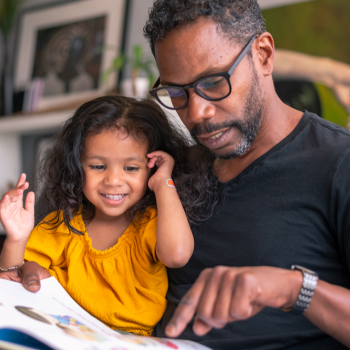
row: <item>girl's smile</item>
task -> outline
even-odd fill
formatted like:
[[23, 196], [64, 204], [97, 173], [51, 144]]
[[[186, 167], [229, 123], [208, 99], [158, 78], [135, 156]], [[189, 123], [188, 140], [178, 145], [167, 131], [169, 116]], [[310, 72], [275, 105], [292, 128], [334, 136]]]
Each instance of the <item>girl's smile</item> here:
[[118, 205], [122, 203], [126, 198], [127, 194], [122, 194], [114, 195], [102, 193], [103, 194], [101, 194], [103, 198], [106, 202], [107, 203], [113, 205]]
[[146, 155], [148, 146], [147, 142], [142, 143], [129, 136], [122, 130], [108, 130], [96, 135], [92, 135], [86, 138], [82, 158], [82, 162], [85, 173], [85, 182], [83, 187], [83, 191], [86, 197], [96, 208], [96, 218], [121, 216], [135, 204], [142, 199], [146, 191], [148, 179], [150, 175], [150, 170], [147, 166], [148, 159]]

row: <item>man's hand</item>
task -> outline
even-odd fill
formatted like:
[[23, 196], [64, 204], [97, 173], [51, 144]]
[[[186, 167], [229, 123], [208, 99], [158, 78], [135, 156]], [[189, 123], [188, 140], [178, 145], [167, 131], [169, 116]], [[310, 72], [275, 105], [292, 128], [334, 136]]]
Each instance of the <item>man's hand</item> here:
[[195, 317], [193, 328], [194, 333], [201, 337], [214, 328], [221, 329], [231, 322], [248, 319], [261, 311], [265, 306], [276, 308], [284, 307], [289, 308], [295, 304], [302, 284], [302, 274], [298, 271], [269, 267], [250, 267], [236, 268], [219, 266], [212, 269], [207, 269], [202, 272], [195, 283], [182, 299], [165, 331], [168, 337], [176, 337], [182, 333], [188, 323]]
[[51, 277], [50, 273], [44, 268], [39, 265], [35, 262], [25, 262], [21, 268], [13, 270], [6, 272], [0, 272], [0, 278], [15, 282], [22, 283], [25, 289], [29, 291], [34, 293], [40, 290], [40, 280], [45, 279]]

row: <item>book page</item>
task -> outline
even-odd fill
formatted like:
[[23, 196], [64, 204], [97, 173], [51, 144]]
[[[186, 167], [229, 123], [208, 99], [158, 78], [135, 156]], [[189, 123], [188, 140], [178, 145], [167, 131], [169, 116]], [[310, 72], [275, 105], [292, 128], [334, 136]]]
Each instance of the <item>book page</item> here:
[[147, 337], [122, 333], [112, 330], [80, 307], [66, 292], [54, 277], [52, 277], [41, 281], [41, 290], [37, 293], [29, 293], [21, 284], [0, 279], [0, 329], [13, 329], [29, 335], [54, 349], [61, 350], [67, 349], [84, 350], [135, 350], [145, 348], [191, 350], [195, 349], [204, 350], [208, 348], [196, 343], [189, 341]]

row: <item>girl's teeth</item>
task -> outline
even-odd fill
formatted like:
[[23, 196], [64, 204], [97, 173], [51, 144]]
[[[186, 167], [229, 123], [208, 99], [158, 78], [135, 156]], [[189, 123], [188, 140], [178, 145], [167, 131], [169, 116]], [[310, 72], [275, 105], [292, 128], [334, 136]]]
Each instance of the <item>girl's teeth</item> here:
[[209, 138], [212, 139], [218, 139], [220, 137], [222, 137], [220, 136], [224, 133], [222, 132], [220, 133], [215, 135]]
[[107, 198], [108, 198], [112, 200], [118, 200], [122, 199], [125, 195], [124, 194], [118, 195], [114, 195], [102, 194]]

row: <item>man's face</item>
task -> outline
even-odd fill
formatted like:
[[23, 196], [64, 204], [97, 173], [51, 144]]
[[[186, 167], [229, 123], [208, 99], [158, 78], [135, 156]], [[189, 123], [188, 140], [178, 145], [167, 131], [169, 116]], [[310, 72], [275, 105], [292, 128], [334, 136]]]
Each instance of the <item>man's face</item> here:
[[[253, 64], [252, 60], [246, 55], [231, 76], [232, 93], [222, 101], [209, 101], [200, 96], [192, 89], [188, 90], [189, 98], [188, 107], [177, 111], [182, 121], [189, 130], [197, 142], [207, 148], [219, 158], [228, 159], [236, 157], [243, 154], [248, 150], [258, 133], [263, 107], [263, 98], [259, 78]], [[242, 51], [242, 46], [237, 45], [218, 29], [218, 25], [211, 20], [201, 19], [193, 24], [175, 30], [167, 35], [163, 41], [156, 42], [155, 47], [156, 59], [160, 74], [160, 81], [162, 85], [186, 85], [194, 82], [200, 78], [212, 74], [227, 71]]]

